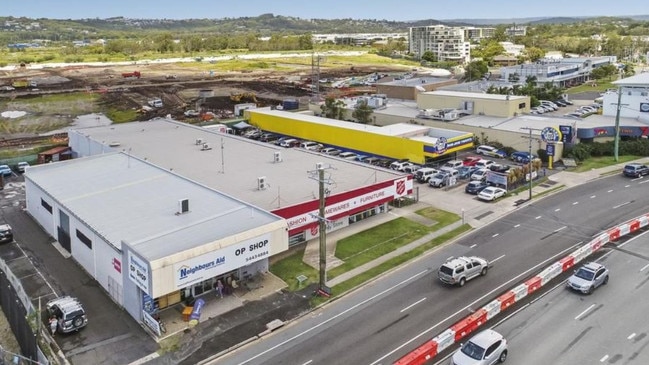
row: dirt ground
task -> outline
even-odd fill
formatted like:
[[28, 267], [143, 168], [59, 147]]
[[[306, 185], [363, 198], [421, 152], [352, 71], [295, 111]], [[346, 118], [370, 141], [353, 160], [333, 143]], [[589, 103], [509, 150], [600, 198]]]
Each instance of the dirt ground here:
[[[14, 119], [0, 118], [0, 138], [6, 139], [35, 136], [50, 131], [67, 127], [77, 115], [101, 112], [107, 110], [138, 110], [137, 121], [170, 115], [175, 119], [192, 123], [214, 119], [218, 120], [235, 118], [234, 109], [235, 104], [254, 102], [259, 107], [281, 105], [285, 99], [297, 99], [302, 106], [317, 96], [312, 91], [312, 68], [306, 66], [286, 65], [284, 71], [266, 70], [250, 72], [211, 72], [185, 64], [139, 64], [141, 65], [90, 67], [72, 66], [57, 68], [0, 71], [0, 85], [9, 85], [16, 80], [30, 80], [38, 83], [36, 90], [19, 89], [0, 93], [0, 103], [5, 103], [3, 110], [28, 112], [27, 116]], [[320, 68], [319, 79], [335, 79], [366, 76], [376, 72], [403, 72], [407, 69], [393, 66], [383, 67], [357, 65], [352, 67], [347, 65], [334, 68]], [[99, 96], [98, 104], [94, 99], [62, 100], [43, 102], [41, 95], [72, 92], [85, 92]], [[163, 108], [148, 108], [146, 102], [159, 97], [163, 102]], [[141, 78], [124, 78], [121, 74], [135, 71], [141, 72]], [[321, 84], [318, 91], [321, 98], [333, 90]], [[198, 111], [200, 115], [185, 116], [187, 110]]]
[[[4, 350], [15, 354], [19, 354], [21, 353], [19, 345], [8, 323], [3, 311], [0, 308], [0, 347]], [[10, 359], [10, 356], [6, 356], [2, 359]]]

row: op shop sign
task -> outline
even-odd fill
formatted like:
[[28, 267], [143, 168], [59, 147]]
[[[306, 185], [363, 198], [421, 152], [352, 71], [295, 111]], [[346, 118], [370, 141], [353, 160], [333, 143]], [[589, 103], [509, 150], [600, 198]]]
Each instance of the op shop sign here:
[[239, 268], [269, 257], [271, 244], [270, 239], [270, 235], [263, 235], [252, 239], [248, 240], [211, 252], [174, 264], [174, 281], [176, 289], [181, 289], [189, 285], [200, 282], [219, 275]]

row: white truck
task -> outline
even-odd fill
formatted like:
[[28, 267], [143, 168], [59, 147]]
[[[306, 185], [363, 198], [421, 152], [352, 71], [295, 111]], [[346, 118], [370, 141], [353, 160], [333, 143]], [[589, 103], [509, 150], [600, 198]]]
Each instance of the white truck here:
[[163, 103], [161, 99], [157, 98], [148, 101], [148, 105], [155, 108], [159, 108], [163, 107]]

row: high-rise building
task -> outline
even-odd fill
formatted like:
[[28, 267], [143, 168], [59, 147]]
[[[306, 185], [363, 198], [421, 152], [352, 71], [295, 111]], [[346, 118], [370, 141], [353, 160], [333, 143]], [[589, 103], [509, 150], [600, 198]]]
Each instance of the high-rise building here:
[[432, 26], [413, 27], [409, 29], [409, 49], [410, 53], [421, 57], [425, 52], [429, 51], [436, 55], [438, 61], [455, 61], [463, 64], [470, 62], [470, 43], [466, 41], [464, 29], [455, 27], [449, 27], [442, 25], [430, 25]]

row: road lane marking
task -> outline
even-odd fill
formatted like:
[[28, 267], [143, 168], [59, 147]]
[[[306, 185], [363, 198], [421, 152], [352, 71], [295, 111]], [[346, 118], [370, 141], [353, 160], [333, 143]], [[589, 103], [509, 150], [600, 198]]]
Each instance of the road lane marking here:
[[608, 359], [609, 355], [606, 355], [600, 359], [600, 363], [601, 361], [602, 363], [606, 361]]
[[580, 202], [573, 202], [572, 205], [576, 205]]
[[470, 246], [470, 248], [474, 248], [478, 245], [476, 244], [474, 244]]
[[641, 267], [640, 272], [644, 271], [645, 270], [648, 268], [649, 268], [649, 264], [645, 265], [642, 269]]
[[610, 193], [614, 191], [613, 190], [609, 190], [606, 192]]
[[563, 226], [553, 231], [555, 232], [555, 233], [560, 231], [566, 228], [567, 228], [567, 226]]
[[[567, 253], [572, 251], [579, 246], [582, 242], [578, 243], [565, 249], [553, 256], [543, 261], [524, 271], [485, 294], [482, 297], [478, 298], [463, 308], [436, 323], [396, 347], [368, 365], [376, 365], [382, 363], [382, 361], [422, 337], [427, 335], [438, 327], [449, 321], [453, 318], [464, 312], [475, 304], [480, 302], [486, 298], [488, 298], [501, 291], [505, 287], [534, 271], [550, 262], [554, 262], [558, 257], [562, 257]], [[279, 347], [279, 344], [272, 349]], [[267, 352], [271, 350], [271, 349], [264, 351]], [[289, 342], [288, 340], [283, 343]]]
[[428, 298], [425, 297], [404, 308], [399, 312], [402, 313], [407, 310], [424, 301]]
[[313, 360], [310, 360], [308, 361], [301, 365], [307, 365], [313, 362]]
[[505, 257], [507, 255], [502, 255], [498, 257], [488, 262], [493, 263]]
[[520, 227], [520, 224], [517, 224], [513, 227], [516, 228]]
[[649, 183], [649, 180], [645, 180], [638, 183], [639, 184]]
[[627, 338], [629, 340], [633, 339], [636, 335], [636, 333], [634, 333], [630, 334]]
[[597, 195], [593, 195], [589, 197], [592, 199], [597, 197], [595, 196]]
[[642, 180], [642, 176], [636, 178], [629, 180], [633, 182], [640, 180]]
[[494, 238], [498, 236], [499, 234], [500, 233], [496, 233], [492, 235], [492, 238]]
[[629, 200], [628, 202], [627, 202], [614, 206], [613, 209], [617, 209], [626, 205], [627, 205], [631, 203]]
[[625, 188], [627, 188], [631, 186], [632, 185], [625, 185]]
[[534, 218], [537, 220], [539, 219], [543, 216], [538, 216]]
[[580, 318], [586, 314], [596, 306], [597, 305], [593, 304], [590, 306], [574, 318], [575, 320], [579, 320]]
[[561, 210], [562, 209], [559, 208], [555, 209], [555, 212], [557, 212]]

